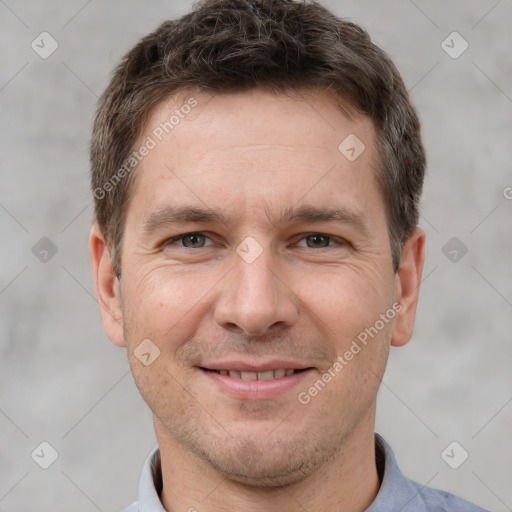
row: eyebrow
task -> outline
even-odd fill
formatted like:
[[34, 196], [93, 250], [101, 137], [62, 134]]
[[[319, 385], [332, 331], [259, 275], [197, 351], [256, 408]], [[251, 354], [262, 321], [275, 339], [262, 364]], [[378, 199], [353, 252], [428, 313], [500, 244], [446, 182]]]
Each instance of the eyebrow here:
[[[222, 212], [206, 208], [201, 208], [190, 206], [165, 206], [146, 217], [143, 222], [143, 233], [147, 235], [166, 227], [193, 223], [212, 224], [216, 223], [225, 225], [229, 227], [238, 222], [233, 219], [226, 217]], [[370, 237], [370, 231], [367, 217], [361, 212], [356, 212], [343, 207], [331, 208], [321, 208], [310, 205], [303, 205], [299, 207], [287, 207], [281, 213], [277, 221], [272, 226], [283, 224], [311, 223], [330, 222], [355, 226], [365, 237]]]

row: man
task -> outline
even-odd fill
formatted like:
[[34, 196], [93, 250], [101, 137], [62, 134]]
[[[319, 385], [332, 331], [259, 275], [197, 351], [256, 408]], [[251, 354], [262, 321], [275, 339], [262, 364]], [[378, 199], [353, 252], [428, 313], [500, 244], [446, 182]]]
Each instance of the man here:
[[115, 344], [126, 347], [135, 382], [153, 414], [158, 446], [143, 468], [138, 499], [127, 511], [296, 511], [476, 511], [481, 509], [448, 493], [424, 487], [402, 476], [387, 442], [374, 433], [376, 396], [391, 346], [402, 346], [411, 339], [424, 259], [425, 233], [417, 225], [425, 162], [418, 119], [396, 67], [360, 27], [336, 17], [318, 4], [284, 0], [217, 0], [203, 2], [181, 19], [166, 22], [132, 48], [119, 66], [99, 103], [91, 144], [92, 180], [96, 220], [89, 239], [92, 264], [104, 329]]

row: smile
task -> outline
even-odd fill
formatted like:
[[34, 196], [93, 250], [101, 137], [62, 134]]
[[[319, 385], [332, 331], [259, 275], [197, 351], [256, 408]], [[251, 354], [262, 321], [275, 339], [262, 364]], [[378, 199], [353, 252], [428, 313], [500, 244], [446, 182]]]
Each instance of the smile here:
[[[219, 391], [239, 400], [267, 400], [279, 397], [291, 391], [304, 388], [304, 381], [314, 376], [316, 371], [313, 367], [303, 368], [275, 368], [269, 367], [255, 371], [246, 367], [244, 370], [226, 369], [219, 364], [220, 368], [210, 369], [212, 368], [198, 367], [200, 373]], [[242, 366], [233, 364], [234, 368]]]
[[283, 377], [292, 375], [298, 372], [304, 371], [306, 369], [280, 369], [261, 371], [258, 372], [254, 371], [226, 370], [228, 369], [212, 370], [205, 368], [201, 369], [237, 379], [249, 381], [278, 379]]

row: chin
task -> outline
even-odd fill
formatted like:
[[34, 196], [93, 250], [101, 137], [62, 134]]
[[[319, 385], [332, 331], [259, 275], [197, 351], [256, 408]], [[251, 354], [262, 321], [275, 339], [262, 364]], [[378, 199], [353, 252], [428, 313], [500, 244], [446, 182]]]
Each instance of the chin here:
[[309, 476], [316, 468], [319, 464], [310, 460], [290, 461], [283, 467], [281, 456], [278, 460], [261, 461], [257, 464], [252, 466], [243, 466], [238, 460], [231, 463], [221, 464], [218, 461], [208, 460], [210, 465], [232, 482], [236, 482], [246, 487], [261, 488], [277, 488], [291, 485], [300, 482]]
[[229, 442], [222, 445], [211, 446], [209, 450], [199, 449], [196, 454], [218, 472], [231, 481], [239, 483], [247, 487], [270, 488], [275, 488], [292, 485], [301, 481], [308, 477], [324, 464], [332, 455], [333, 451], [326, 446], [303, 446], [303, 450], [300, 454], [295, 443], [284, 443], [273, 446], [269, 445], [260, 448], [251, 441], [244, 441], [238, 446], [232, 446]]

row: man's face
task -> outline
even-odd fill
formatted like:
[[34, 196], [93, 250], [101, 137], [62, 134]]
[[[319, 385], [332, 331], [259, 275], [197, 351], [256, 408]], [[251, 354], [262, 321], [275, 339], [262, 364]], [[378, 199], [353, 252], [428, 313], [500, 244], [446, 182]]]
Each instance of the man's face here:
[[[348, 120], [329, 96], [319, 96], [303, 101], [259, 91], [221, 95], [194, 94], [197, 106], [159, 142], [152, 132], [186, 102], [187, 96], [169, 100], [155, 109], [140, 140], [152, 136], [158, 143], [141, 162], [127, 213], [123, 245], [120, 293], [123, 330], [122, 342], [127, 346], [131, 368], [140, 392], [153, 411], [158, 435], [174, 442], [233, 479], [272, 486], [297, 481], [325, 463], [358, 428], [373, 429], [374, 403], [393, 334], [394, 320], [389, 319], [396, 294], [384, 202], [375, 177], [375, 133], [371, 122], [363, 116]], [[225, 221], [198, 219], [179, 222], [170, 214], [184, 208], [217, 212]], [[344, 355], [365, 330], [373, 326], [388, 311], [388, 317], [376, 334], [368, 337], [349, 361]], [[341, 152], [338, 145], [353, 133], [365, 145], [365, 151], [354, 160], [350, 147]], [[336, 220], [314, 220], [314, 210], [340, 210]], [[331, 380], [316, 393], [309, 389], [331, 369]], [[136, 348], [146, 339], [146, 362], [161, 352], [151, 364], [144, 365]], [[338, 355], [347, 363], [332, 369]], [[282, 370], [304, 369], [283, 377]], [[264, 372], [255, 376], [250, 369]]]

